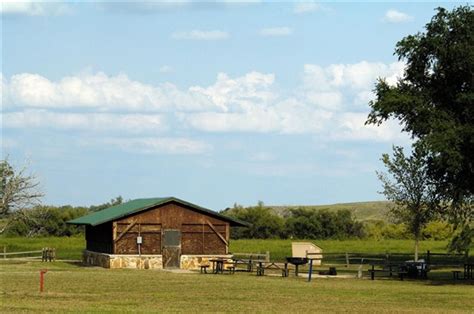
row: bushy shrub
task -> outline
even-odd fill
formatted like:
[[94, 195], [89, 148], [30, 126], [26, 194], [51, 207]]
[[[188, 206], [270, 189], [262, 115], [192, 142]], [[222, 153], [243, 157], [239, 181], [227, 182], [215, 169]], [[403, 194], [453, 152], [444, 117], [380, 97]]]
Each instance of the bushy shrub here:
[[286, 221], [286, 232], [290, 237], [299, 238], [314, 238], [323, 239], [336, 238], [338, 239], [354, 237], [363, 237], [364, 233], [362, 224], [354, 220], [350, 211], [346, 210], [341, 210], [334, 212], [326, 210], [310, 210], [301, 208], [290, 210], [290, 214]]
[[426, 227], [422, 230], [422, 238], [426, 240], [445, 240], [450, 239], [453, 235], [453, 226], [450, 224], [444, 221], [433, 221], [429, 223], [428, 223]]
[[405, 224], [399, 224], [387, 223], [381, 220], [371, 220], [373, 221], [368, 221], [364, 223], [364, 228], [366, 237], [369, 238], [378, 240], [385, 239], [409, 239], [413, 238]]
[[401, 223], [397, 224], [389, 223], [383, 227], [382, 232], [382, 238], [385, 239], [409, 239], [413, 238], [413, 236], [405, 224]]

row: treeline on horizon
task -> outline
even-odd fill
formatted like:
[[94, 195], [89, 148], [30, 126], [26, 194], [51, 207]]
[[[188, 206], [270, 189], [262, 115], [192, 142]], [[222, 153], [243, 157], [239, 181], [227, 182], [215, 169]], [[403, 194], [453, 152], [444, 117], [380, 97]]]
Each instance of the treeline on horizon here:
[[[412, 235], [404, 224], [396, 224], [380, 220], [370, 220], [360, 221], [356, 220], [351, 211], [343, 209], [339, 210], [297, 208], [291, 209], [280, 215], [272, 209], [259, 202], [256, 206], [244, 207], [236, 204], [233, 208], [229, 208], [223, 211], [222, 214], [242, 220], [252, 225], [248, 227], [231, 228], [231, 239], [367, 239], [413, 239]], [[37, 206], [27, 211], [17, 211], [4, 218], [0, 227], [1, 233], [5, 236], [21, 236], [30, 237], [53, 236], [71, 236], [83, 234], [84, 228], [80, 226], [70, 225], [65, 222], [89, 213], [122, 203], [123, 199], [119, 196], [103, 204], [88, 207], [58, 206], [49, 206], [45, 205]], [[453, 230], [451, 225], [442, 221], [435, 221], [428, 224], [422, 231], [423, 240], [446, 240], [452, 236]]]
[[[235, 228], [231, 229], [231, 239], [272, 239], [276, 238], [287, 239], [369, 239], [413, 239], [413, 236], [405, 224], [397, 224], [379, 220], [368, 220], [362, 221], [356, 220], [351, 211], [346, 209], [335, 210], [323, 209], [294, 208], [280, 215], [269, 207], [265, 207], [262, 201], [257, 206], [245, 207], [235, 204], [233, 208], [229, 208], [223, 211], [223, 214], [248, 222], [252, 226]], [[422, 231], [422, 240], [445, 240], [450, 239], [453, 233], [453, 226], [443, 221], [432, 221]]]

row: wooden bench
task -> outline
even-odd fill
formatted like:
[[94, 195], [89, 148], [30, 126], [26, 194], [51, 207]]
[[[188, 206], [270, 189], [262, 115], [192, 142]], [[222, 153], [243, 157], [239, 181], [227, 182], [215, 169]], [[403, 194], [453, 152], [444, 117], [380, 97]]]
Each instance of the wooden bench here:
[[461, 271], [457, 270], [453, 270], [455, 271], [452, 271], [453, 279], [456, 280], [460, 279], [460, 277]]
[[207, 275], [207, 269], [211, 266], [208, 264], [204, 264], [206, 265], [200, 265], [200, 271], [201, 275], [202, 273], [206, 273]]
[[282, 275], [282, 277], [288, 277], [289, 273], [288, 263], [265, 262], [264, 262], [259, 262], [257, 266], [257, 276], [262, 276], [265, 274], [265, 270], [280, 270]]
[[[374, 280], [375, 278], [375, 273], [389, 273], [391, 277], [392, 272], [392, 268], [388, 269], [390, 270], [384, 269], [375, 269], [375, 264], [371, 264], [372, 268], [367, 271], [370, 273], [371, 280]], [[381, 266], [383, 266], [382, 264]]]
[[253, 265], [252, 260], [248, 259], [234, 259], [233, 261], [235, 265], [236, 269], [238, 265], [242, 265], [246, 267], [246, 270], [244, 271], [251, 272], [252, 272], [253, 268]]
[[235, 262], [225, 262], [224, 265], [224, 269], [229, 271], [230, 274], [234, 274], [236, 269], [236, 265]]
[[375, 278], [375, 273], [384, 273], [382, 272], [388, 273], [389, 271], [381, 269], [369, 269], [368, 272], [370, 273], [371, 279], [372, 280], [376, 279]]

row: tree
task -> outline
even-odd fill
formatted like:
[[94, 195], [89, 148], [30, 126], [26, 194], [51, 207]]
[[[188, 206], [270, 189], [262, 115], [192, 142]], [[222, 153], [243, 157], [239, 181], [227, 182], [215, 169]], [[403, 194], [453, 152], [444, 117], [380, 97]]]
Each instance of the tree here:
[[257, 206], [244, 208], [242, 206], [235, 204], [233, 208], [225, 210], [225, 214], [243, 221], [250, 223], [250, 227], [245, 227], [233, 228], [232, 233], [232, 238], [236, 239], [243, 238], [255, 238], [259, 239], [278, 238], [284, 238], [284, 219], [281, 217], [273, 213], [270, 208], [264, 206], [264, 202], [259, 201]]
[[383, 185], [383, 194], [395, 205], [390, 210], [394, 218], [401, 223], [405, 223], [415, 239], [415, 261], [418, 260], [418, 247], [419, 241], [422, 235], [422, 231], [426, 224], [436, 216], [436, 208], [439, 202], [439, 198], [434, 183], [428, 173], [425, 151], [420, 147], [415, 148], [411, 156], [406, 157], [401, 147], [393, 147], [393, 159], [387, 154], [382, 155], [382, 160], [387, 169], [389, 175], [382, 172], [377, 172], [378, 177], [381, 181]]
[[0, 233], [10, 236], [24, 236], [28, 237], [47, 236], [70, 236], [83, 232], [83, 226], [78, 226], [67, 224], [68, 221], [87, 214], [90, 211], [85, 207], [81, 207], [63, 206], [59, 207], [53, 206], [35, 206], [34, 208], [28, 209], [21, 209], [14, 212], [8, 217], [6, 225], [0, 231]]
[[398, 119], [403, 126], [403, 130], [410, 133], [415, 141], [414, 145], [426, 147], [428, 155], [426, 159], [428, 175], [436, 182], [438, 192], [444, 197], [446, 206], [444, 212], [456, 225], [468, 226], [474, 217], [473, 203], [474, 181], [474, 31], [474, 13], [471, 6], [462, 6], [450, 11], [438, 7], [436, 14], [426, 26], [426, 32], [408, 36], [404, 38], [396, 44], [395, 54], [406, 63], [405, 73], [393, 87], [383, 79], [379, 80], [375, 88], [376, 99], [370, 103], [371, 110], [366, 123], [379, 125], [390, 118]]
[[111, 199], [110, 201], [99, 205], [93, 205], [89, 207], [89, 210], [93, 212], [103, 210], [103, 209], [118, 205], [122, 204], [123, 202], [123, 197], [119, 195], [119, 196], [116, 197]]
[[39, 190], [39, 183], [34, 175], [26, 173], [28, 168], [24, 167], [17, 171], [12, 166], [8, 161], [8, 159], [3, 159], [0, 163], [0, 216], [5, 216], [16, 210], [29, 208], [40, 203], [40, 198], [45, 195]]

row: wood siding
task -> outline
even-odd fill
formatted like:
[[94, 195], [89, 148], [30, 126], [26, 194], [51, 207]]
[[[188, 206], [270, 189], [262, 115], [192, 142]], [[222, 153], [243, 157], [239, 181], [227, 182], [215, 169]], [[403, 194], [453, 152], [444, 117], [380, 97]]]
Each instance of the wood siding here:
[[[162, 244], [163, 230], [170, 229], [181, 230], [181, 254], [225, 254], [229, 251], [226, 243], [229, 239], [229, 223], [205, 214], [200, 213], [182, 204], [171, 202], [134, 215], [129, 216], [109, 224], [108, 230], [110, 241], [109, 243], [113, 243], [113, 253], [118, 254], [138, 254], [137, 236], [140, 234], [142, 238], [141, 254], [162, 254]], [[216, 235], [216, 230], [220, 235]], [[91, 241], [95, 239], [90, 238]]]

